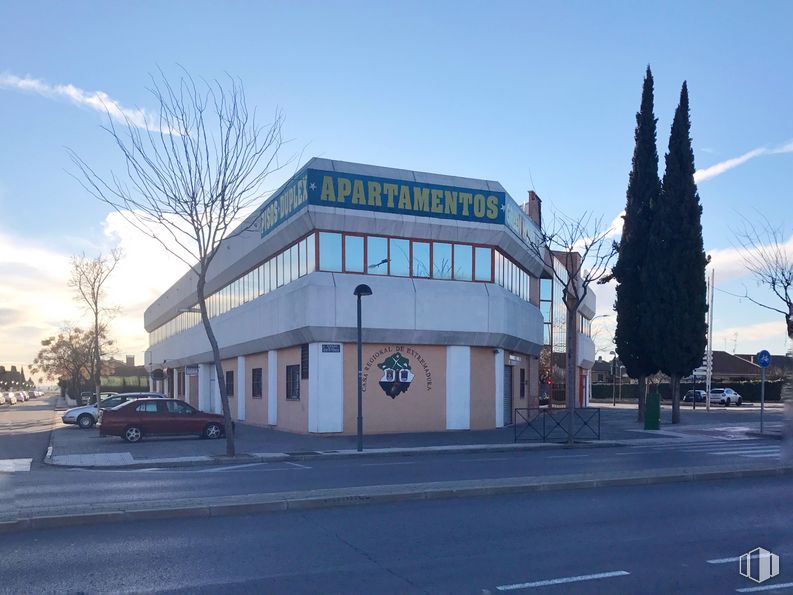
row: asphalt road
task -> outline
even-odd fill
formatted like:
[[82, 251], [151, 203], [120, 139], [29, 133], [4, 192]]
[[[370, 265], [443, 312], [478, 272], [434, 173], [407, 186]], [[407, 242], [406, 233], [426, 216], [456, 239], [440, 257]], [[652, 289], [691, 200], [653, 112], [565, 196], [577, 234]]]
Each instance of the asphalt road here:
[[32, 459], [37, 462], [42, 459], [47, 450], [53, 417], [53, 410], [55, 397], [40, 397], [25, 402], [21, 402], [14, 405], [6, 405], [0, 406], [0, 459]]
[[529, 494], [513, 496], [445, 500], [218, 518], [149, 521], [130, 524], [73, 527], [5, 535], [0, 542], [1, 593], [173, 592], [178, 593], [567, 593], [726, 593], [758, 586], [738, 574], [737, 556], [761, 545], [780, 556], [781, 575], [763, 585], [788, 583], [788, 593], [793, 579], [793, 519], [790, 505], [791, 479], [766, 478]]
[[50, 468], [29, 473], [15, 473], [2, 478], [15, 500], [6, 502], [6, 512], [15, 509], [23, 514], [38, 510], [97, 504], [185, 499], [361, 486], [521, 477], [549, 477], [555, 475], [584, 474], [699, 466], [722, 466], [726, 464], [772, 464], [779, 461], [780, 441], [764, 439], [730, 440], [711, 438], [700, 442], [659, 444], [644, 443], [626, 447], [561, 448], [538, 451], [449, 454], [331, 459], [311, 459], [298, 462], [263, 463], [177, 469], [127, 470], [101, 470]]

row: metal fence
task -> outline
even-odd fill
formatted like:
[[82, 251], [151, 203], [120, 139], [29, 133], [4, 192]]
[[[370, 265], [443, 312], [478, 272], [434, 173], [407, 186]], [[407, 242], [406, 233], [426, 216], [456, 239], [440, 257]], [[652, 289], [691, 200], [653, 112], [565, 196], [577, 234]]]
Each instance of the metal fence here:
[[600, 440], [600, 409], [595, 407], [586, 407], [573, 409], [537, 408], [515, 408], [514, 425], [514, 442], [526, 442], [536, 440], [544, 442], [568, 442], [570, 435], [569, 423], [571, 413], [573, 417], [572, 438], [584, 440]]

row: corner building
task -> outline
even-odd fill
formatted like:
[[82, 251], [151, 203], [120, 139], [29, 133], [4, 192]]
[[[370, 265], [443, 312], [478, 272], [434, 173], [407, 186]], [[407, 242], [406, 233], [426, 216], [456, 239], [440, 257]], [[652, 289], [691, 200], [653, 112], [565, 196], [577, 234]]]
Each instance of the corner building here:
[[[547, 277], [546, 266], [528, 247], [540, 238], [538, 226], [497, 182], [379, 167], [313, 158], [241, 225], [248, 231], [224, 242], [212, 264], [207, 283], [207, 305], [221, 350], [226, 386], [234, 419], [300, 433], [355, 433], [357, 404], [356, 285], [366, 282], [374, 294], [363, 298], [363, 344], [364, 428], [366, 433], [429, 431], [492, 428], [510, 424], [515, 407], [537, 407], [539, 392], [538, 356], [544, 344], [544, 321], [540, 309], [540, 277]], [[157, 387], [204, 410], [220, 411], [220, 401], [210, 347], [196, 310], [195, 276], [190, 273], [182, 278], [145, 311], [145, 326], [151, 337], [145, 358]]]

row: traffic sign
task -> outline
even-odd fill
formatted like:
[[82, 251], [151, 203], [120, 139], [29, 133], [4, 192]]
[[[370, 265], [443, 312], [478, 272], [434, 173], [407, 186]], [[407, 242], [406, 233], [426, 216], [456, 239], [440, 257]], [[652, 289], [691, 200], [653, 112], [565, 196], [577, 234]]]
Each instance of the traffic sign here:
[[756, 356], [757, 364], [762, 368], [766, 368], [770, 365], [771, 361], [771, 354], [766, 350], [761, 350]]

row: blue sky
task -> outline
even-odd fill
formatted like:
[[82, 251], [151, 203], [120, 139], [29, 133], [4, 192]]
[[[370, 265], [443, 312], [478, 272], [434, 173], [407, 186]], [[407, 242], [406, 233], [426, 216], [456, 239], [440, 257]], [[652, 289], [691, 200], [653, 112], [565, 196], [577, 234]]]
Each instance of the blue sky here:
[[[785, 239], [793, 235], [790, 207], [793, 178], [793, 77], [789, 76], [793, 53], [793, 2], [666, 2], [658, 4], [617, 2], [107, 2], [16, 2], [0, 5], [0, 248], [0, 267], [6, 281], [0, 308], [0, 362], [28, 363], [41, 339], [67, 320], [80, 324], [82, 315], [62, 285], [70, 254], [92, 252], [120, 243], [129, 245], [124, 275], [111, 296], [125, 311], [116, 324], [120, 351], [141, 354], [145, 344], [140, 312], [174, 278], [153, 247], [144, 251], [72, 178], [67, 146], [102, 171], [119, 165], [118, 156], [101, 128], [103, 114], [89, 106], [91, 95], [100, 91], [126, 109], [154, 109], [146, 89], [149, 74], [159, 67], [174, 75], [178, 63], [197, 76], [213, 79], [229, 73], [244, 80], [249, 101], [264, 118], [280, 107], [286, 115], [287, 154], [314, 156], [499, 180], [519, 203], [533, 187], [549, 210], [558, 209], [573, 216], [589, 210], [611, 221], [623, 208], [644, 68], [651, 63], [655, 78], [660, 155], [664, 153], [682, 80], [688, 80], [696, 163], [700, 171], [748, 154], [752, 157], [699, 182], [706, 250], [715, 252], [718, 288], [772, 299], [743, 274], [734, 250], [734, 232], [742, 217], [766, 213], [784, 228]], [[786, 346], [781, 317], [717, 291], [714, 347], [753, 352], [764, 347], [780, 353]], [[609, 313], [613, 294], [605, 287], [600, 294], [599, 312]]]

